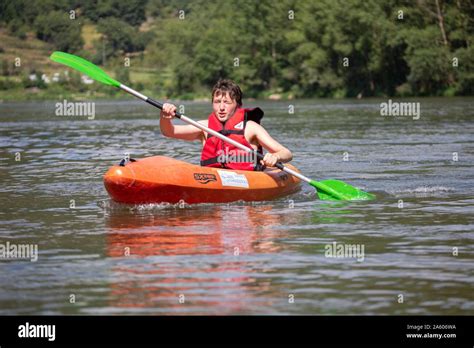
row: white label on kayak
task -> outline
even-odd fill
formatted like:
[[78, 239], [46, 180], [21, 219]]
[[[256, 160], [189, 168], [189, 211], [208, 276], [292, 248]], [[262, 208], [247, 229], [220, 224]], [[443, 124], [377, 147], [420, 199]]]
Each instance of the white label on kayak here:
[[249, 185], [246, 177], [244, 174], [240, 174], [233, 172], [229, 171], [217, 170], [217, 171], [222, 183], [222, 186], [229, 186], [236, 187], [249, 188]]

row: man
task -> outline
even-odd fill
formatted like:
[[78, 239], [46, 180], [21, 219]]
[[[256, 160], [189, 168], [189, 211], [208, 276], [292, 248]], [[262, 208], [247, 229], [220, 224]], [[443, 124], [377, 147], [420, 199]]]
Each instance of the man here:
[[250, 160], [248, 154], [234, 146], [191, 125], [173, 125], [171, 121], [176, 111], [176, 106], [168, 103], [164, 104], [160, 116], [160, 126], [162, 134], [169, 137], [191, 141], [202, 141], [203, 147], [201, 158], [201, 165], [222, 168], [246, 170], [263, 170], [264, 166], [273, 167], [278, 162], [289, 162], [292, 158], [292, 154], [289, 150], [273, 139], [259, 123], [264, 114], [260, 108], [250, 109], [242, 109], [242, 93], [240, 87], [231, 80], [218, 80], [212, 91], [212, 101], [213, 111], [206, 120], [198, 121], [203, 125], [217, 131], [246, 146], [261, 153], [263, 152], [262, 147], [268, 151], [260, 162], [254, 160]]

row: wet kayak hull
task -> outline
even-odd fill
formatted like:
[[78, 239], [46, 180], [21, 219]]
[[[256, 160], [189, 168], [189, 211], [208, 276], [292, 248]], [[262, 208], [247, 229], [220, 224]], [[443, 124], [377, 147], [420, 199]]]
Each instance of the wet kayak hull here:
[[[112, 166], [104, 176], [104, 185], [111, 198], [117, 202], [133, 204], [154, 203], [174, 203], [185, 202], [189, 204], [200, 203], [223, 203], [237, 201], [264, 201], [279, 198], [300, 191], [301, 183], [299, 179], [277, 169], [267, 169], [262, 172], [242, 171], [203, 167], [163, 156], [154, 156], [127, 163], [123, 166]], [[291, 169], [298, 170], [290, 165]]]

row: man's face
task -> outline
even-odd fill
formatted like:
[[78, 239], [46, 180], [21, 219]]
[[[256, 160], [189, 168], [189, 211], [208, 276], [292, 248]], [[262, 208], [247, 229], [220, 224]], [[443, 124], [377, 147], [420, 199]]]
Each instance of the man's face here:
[[217, 90], [214, 95], [213, 102], [213, 110], [219, 121], [224, 122], [228, 120], [234, 113], [237, 106], [237, 102], [231, 98], [228, 92], [223, 93]]

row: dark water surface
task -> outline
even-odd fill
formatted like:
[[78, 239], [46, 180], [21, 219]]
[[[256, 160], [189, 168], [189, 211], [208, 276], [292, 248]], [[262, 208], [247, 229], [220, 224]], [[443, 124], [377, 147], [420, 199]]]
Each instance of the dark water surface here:
[[[474, 98], [464, 99], [421, 99], [421, 118], [380, 116], [380, 100], [353, 101], [317, 100], [251, 103], [262, 107], [267, 112], [263, 124], [274, 137], [294, 152], [294, 165], [313, 179], [341, 179], [378, 195], [376, 201], [339, 203], [318, 201], [312, 188], [305, 186], [299, 194], [272, 202], [185, 206], [146, 206], [124, 207], [109, 201], [101, 176], [127, 152], [136, 158], [161, 154], [196, 163], [200, 153], [200, 144], [168, 139], [160, 135], [158, 112], [148, 105], [133, 101], [97, 102], [95, 119], [89, 120], [85, 117], [55, 116], [55, 102], [10, 104], [0, 104], [0, 222], [0, 244], [38, 244], [38, 261], [10, 259], [0, 260], [0, 314], [474, 314]], [[325, 253], [332, 243], [364, 247], [363, 257], [330, 258]], [[204, 119], [211, 107], [206, 103], [185, 103], [187, 116]], [[295, 105], [295, 114], [288, 114], [289, 103]]]

